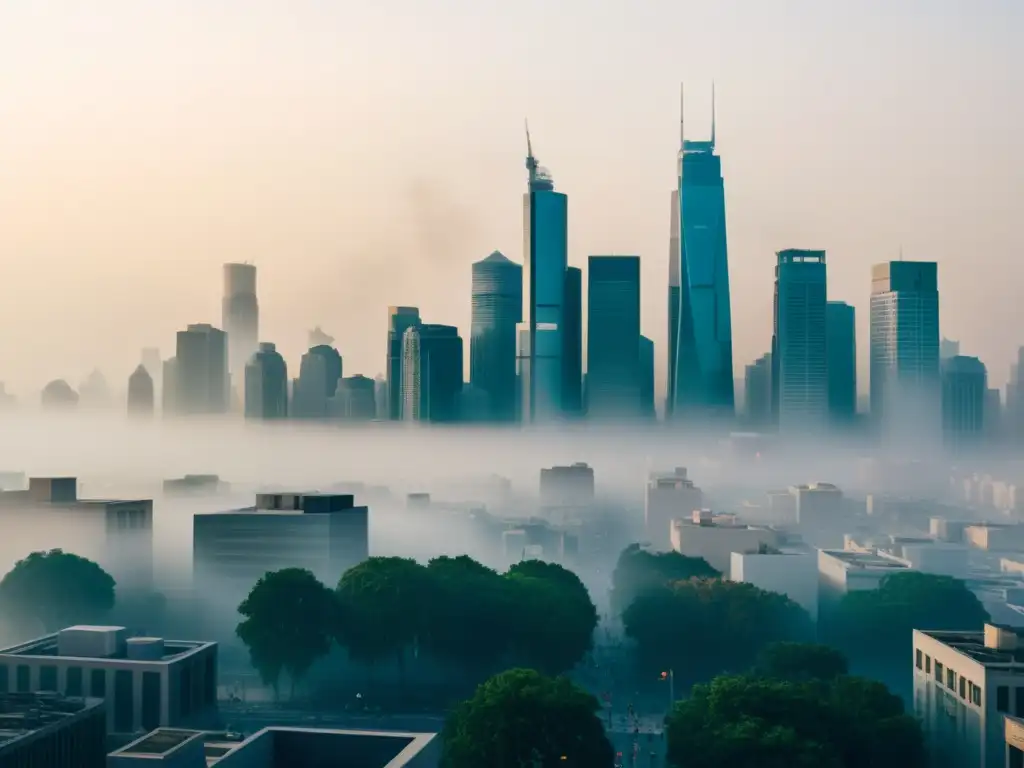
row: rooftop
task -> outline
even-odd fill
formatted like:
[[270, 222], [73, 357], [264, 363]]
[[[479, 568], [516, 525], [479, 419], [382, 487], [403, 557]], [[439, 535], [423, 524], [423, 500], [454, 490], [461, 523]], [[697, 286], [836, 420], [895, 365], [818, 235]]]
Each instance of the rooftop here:
[[1007, 665], [1024, 664], [1024, 632], [1005, 625], [989, 625], [982, 631], [967, 632], [963, 631], [933, 631], [915, 630], [915, 632], [933, 638], [954, 650], [983, 665]]
[[172, 640], [157, 638], [129, 637], [125, 627], [80, 625], [0, 650], [0, 656], [103, 659], [131, 663], [169, 663], [205, 649], [216, 646], [216, 642], [202, 641]]
[[205, 737], [205, 733], [199, 731], [164, 728], [160, 728], [127, 745], [115, 753], [119, 755], [130, 756], [162, 756], [172, 752], [188, 741]]
[[53, 692], [39, 692], [35, 693], [0, 693], [0, 753], [17, 739], [75, 717], [81, 713], [103, 706], [102, 700], [89, 698], [75, 698], [65, 697]]
[[819, 550], [824, 554], [838, 560], [848, 569], [877, 570], [904, 570], [909, 567], [906, 563], [871, 552], [840, 550]]

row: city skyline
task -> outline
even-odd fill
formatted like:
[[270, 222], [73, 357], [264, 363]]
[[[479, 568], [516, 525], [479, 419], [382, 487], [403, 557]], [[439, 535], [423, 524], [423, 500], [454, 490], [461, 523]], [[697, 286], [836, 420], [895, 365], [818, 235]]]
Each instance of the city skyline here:
[[[830, 252], [831, 297], [856, 306], [859, 378], [866, 383], [868, 297], [863, 288], [872, 264], [898, 257], [939, 261], [944, 283], [943, 331], [988, 364], [992, 384], [1002, 387], [1019, 341], [992, 330], [1017, 327], [1015, 255], [1024, 247], [1012, 206], [1024, 159], [1015, 139], [1024, 124], [1020, 106], [1007, 98], [1022, 71], [1007, 35], [1022, 11], [993, 3], [991, 14], [956, 15], [953, 3], [912, 3], [891, 15], [884, 29], [869, 27], [870, 13], [841, 2], [824, 9], [805, 4], [801, 23], [785, 26], [764, 9], [749, 10], [740, 26], [726, 4], [713, 10], [689, 3], [621, 31], [632, 49], [645, 39], [650, 50], [621, 72], [598, 60], [593, 45], [611, 35], [605, 18], [576, 62], [550, 52], [545, 64], [513, 57], [505, 35], [480, 74], [503, 81], [500, 91], [473, 102], [483, 92], [468, 67], [444, 84], [478, 45], [471, 39], [439, 55], [412, 78], [419, 95], [406, 99], [410, 73], [355, 45], [347, 54], [377, 68], [372, 83], [340, 86], [333, 67], [341, 63], [331, 12], [304, 7], [291, 19], [305, 46], [299, 52], [290, 32], [274, 37], [279, 12], [265, 9], [238, 26], [234, 10], [220, 18], [188, 6], [208, 26], [194, 32], [157, 10], [116, 9], [110, 24], [134, 30], [87, 57], [78, 48], [54, 55], [77, 15], [4, 8], [3, 54], [9, 72], [36, 71], [33, 83], [13, 77], [0, 94], [5, 120], [2, 252], [19, 256], [0, 290], [0, 338], [7, 389], [23, 397], [58, 376], [75, 384], [97, 365], [115, 382], [134, 370], [140, 347], [158, 346], [166, 358], [176, 330], [191, 322], [218, 321], [216, 274], [225, 261], [252, 261], [261, 271], [261, 324], [289, 361], [299, 360], [308, 328], [319, 324], [336, 336], [352, 370], [373, 376], [384, 368], [379, 344], [361, 329], [393, 304], [410, 304], [469, 335], [469, 265], [497, 249], [521, 263], [517, 196], [522, 184], [522, 117], [529, 114], [546, 162], [558, 170], [559, 189], [571, 196], [568, 262], [585, 270], [588, 253], [637, 253], [642, 257], [643, 333], [656, 342], [658, 398], [664, 397], [666, 307], [656, 297], [667, 270], [664, 228], [672, 172], [665, 161], [677, 143], [675, 91], [685, 78], [695, 125], [707, 125], [711, 79], [718, 83], [718, 136], [727, 181], [735, 376], [767, 349], [773, 252], [785, 246], [820, 245]], [[225, 49], [245, 64], [263, 55], [276, 66], [277, 77], [261, 85], [244, 66], [223, 60]], [[459, 183], [436, 171], [436, 157], [458, 148]], [[170, 70], [183, 38], [194, 45], [197, 69]], [[567, 36], [568, 9], [559, 9], [546, 33], [551, 44]], [[979, 261], [1010, 278], [983, 287], [973, 276]], [[427, 23], [418, 51], [450, 17], [450, 9]], [[616, 106], [611, 117], [589, 118], [597, 103]], [[818, 59], [833, 62], [827, 78], [809, 65]], [[505, 20], [514, 30], [528, 12], [523, 8]], [[402, 31], [387, 40], [406, 46], [414, 38]], [[878, 54], [868, 63], [858, 54], [866, 43]], [[289, 116], [272, 108], [287, 98]], [[556, 86], [541, 85], [543, 67]], [[353, 107], [367, 116], [353, 123]], [[856, 47], [845, 33], [860, 32]]]

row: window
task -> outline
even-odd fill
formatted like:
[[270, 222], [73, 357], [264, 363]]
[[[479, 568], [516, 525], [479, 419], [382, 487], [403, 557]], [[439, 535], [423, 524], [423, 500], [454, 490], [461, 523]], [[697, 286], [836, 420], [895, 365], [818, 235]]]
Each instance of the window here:
[[114, 674], [114, 731], [120, 733], [131, 733], [134, 729], [133, 673], [128, 670], [116, 670]]
[[39, 690], [44, 691], [58, 691], [57, 678], [57, 668], [54, 666], [42, 666], [40, 669], [39, 686]]
[[997, 686], [996, 703], [996, 708], [999, 713], [1006, 713], [1009, 709], [1009, 688], [1006, 686]]
[[79, 667], [68, 667], [66, 674], [65, 695], [71, 697], [79, 697], [83, 695], [83, 670]]
[[19, 665], [17, 668], [17, 691], [19, 692], [26, 693], [30, 691], [31, 683], [30, 685], [31, 672], [30, 667], [23, 665]]
[[0, 693], [7, 693], [9, 690], [9, 668], [5, 665], [0, 665]]
[[966, 685], [966, 678], [961, 675], [959, 681], [959, 694], [962, 700], [967, 698]]
[[930, 655], [925, 655], [925, 673], [931, 673], [932, 661]]
[[941, 684], [943, 681], [943, 667], [942, 663], [936, 660], [935, 663], [935, 680]]
[[972, 700], [975, 705], [981, 706], [982, 702], [982, 690], [979, 686], [975, 685], [974, 687], [973, 696]]
[[955, 690], [956, 686], [956, 675], [955, 671], [951, 669], [946, 669], [946, 686], [951, 690]]
[[142, 683], [141, 722], [143, 729], [148, 731], [158, 728], [160, 724], [161, 704], [161, 676], [159, 672], [143, 672]]
[[915, 654], [915, 665], [918, 670], [923, 670], [923, 654], [920, 649], [916, 649]]
[[93, 669], [91, 672], [91, 692], [93, 697], [102, 698], [106, 697], [106, 671], [102, 669]]

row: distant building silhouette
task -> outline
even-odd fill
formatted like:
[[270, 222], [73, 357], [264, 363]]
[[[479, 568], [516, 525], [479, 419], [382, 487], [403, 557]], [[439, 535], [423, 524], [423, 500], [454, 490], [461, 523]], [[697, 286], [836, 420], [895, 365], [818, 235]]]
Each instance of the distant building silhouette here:
[[323, 419], [329, 415], [329, 402], [336, 394], [343, 370], [343, 361], [338, 349], [324, 344], [311, 347], [301, 359], [299, 377], [294, 381], [292, 414], [295, 418], [312, 419]]
[[98, 370], [93, 370], [86, 378], [79, 387], [80, 405], [90, 408], [108, 408], [112, 403], [112, 397], [109, 385], [104, 375]]
[[463, 343], [456, 327], [436, 324], [423, 324], [406, 329], [403, 341], [402, 382], [402, 412], [404, 421], [443, 422], [458, 421], [460, 396], [463, 383]]
[[960, 342], [942, 337], [940, 340], [940, 347], [939, 352], [940, 356], [940, 360], [944, 360], [961, 355], [960, 354]]
[[313, 348], [319, 346], [333, 346], [335, 339], [333, 337], [323, 331], [320, 326], [317, 326], [308, 333], [308, 347]]
[[985, 405], [987, 390], [987, 372], [983, 363], [976, 357], [957, 355], [942, 361], [942, 418], [943, 434], [945, 445], [956, 453], [979, 446], [985, 433]]
[[653, 419], [656, 415], [654, 391], [655, 391], [655, 346], [654, 341], [641, 334], [640, 339], [640, 353], [639, 357], [640, 373], [641, 415], [647, 419]]
[[843, 302], [829, 301], [826, 308], [828, 407], [831, 423], [838, 425], [849, 424], [854, 421], [857, 411], [857, 377], [855, 308]]
[[330, 405], [331, 415], [337, 418], [350, 421], [370, 421], [376, 418], [375, 381], [363, 375], [355, 375], [341, 379]]
[[915, 442], [938, 440], [941, 423], [939, 301], [936, 262], [894, 261], [872, 267], [872, 285], [870, 325], [870, 389], [872, 418], [889, 432], [890, 437], [901, 435]]
[[140, 364], [129, 377], [127, 393], [127, 408], [129, 415], [139, 417], [153, 417], [155, 403], [154, 384], [153, 379], [145, 365]]
[[636, 256], [590, 256], [588, 262], [588, 305], [587, 390], [586, 411], [588, 418], [639, 418], [641, 411], [640, 349], [640, 258]]
[[2, 382], [0, 382], [0, 409], [13, 407], [16, 402], [15, 396], [6, 390], [6, 385]]
[[826, 257], [824, 251], [789, 249], [778, 252], [775, 273], [775, 314], [772, 358], [773, 370], [772, 398], [780, 432], [822, 432], [828, 419]]
[[517, 326], [522, 317], [523, 269], [496, 250], [488, 257], [472, 265], [472, 310], [470, 352], [470, 383], [487, 397], [488, 419], [496, 421], [510, 421], [516, 418], [516, 342]]
[[[208, 324], [190, 324], [185, 331], [177, 332], [176, 359], [172, 366], [165, 366], [165, 387], [172, 385], [174, 412], [183, 415], [224, 414], [228, 409], [228, 358], [227, 333]], [[174, 379], [168, 379], [166, 374], [171, 374]]]
[[259, 344], [259, 349], [253, 356], [245, 370], [245, 414], [247, 418], [269, 420], [286, 418], [288, 414], [288, 380], [286, 363], [273, 343], [264, 342]]
[[769, 426], [773, 423], [772, 366], [772, 353], [767, 353], [759, 358], [753, 363], [746, 366], [744, 383], [746, 404], [746, 419], [751, 428], [762, 429]]
[[387, 379], [382, 375], [377, 375], [374, 380], [374, 389], [376, 408], [376, 420], [388, 420], [390, 415], [390, 397]]
[[226, 263], [223, 268], [224, 288], [222, 303], [222, 326], [228, 337], [229, 353], [228, 367], [231, 377], [231, 387], [240, 392], [244, 386], [245, 369], [252, 356], [258, 351], [259, 308], [257, 294], [257, 271], [255, 265], [244, 263]]
[[79, 401], [79, 395], [65, 380], [59, 379], [50, 382], [44, 387], [41, 393], [41, 405], [45, 410], [60, 411], [73, 410], [77, 408]]
[[582, 389], [583, 371], [582, 366], [583, 354], [582, 277], [582, 271], [576, 267], [568, 266], [565, 271], [563, 300], [562, 365], [562, 386], [563, 390], [562, 407], [564, 414], [572, 419], [583, 414], [583, 393]]
[[413, 307], [391, 306], [389, 312], [386, 379], [389, 393], [389, 419], [394, 420], [403, 419], [403, 392], [405, 377], [403, 373], [404, 349], [404, 335], [407, 329], [418, 326], [421, 322], [418, 308]]

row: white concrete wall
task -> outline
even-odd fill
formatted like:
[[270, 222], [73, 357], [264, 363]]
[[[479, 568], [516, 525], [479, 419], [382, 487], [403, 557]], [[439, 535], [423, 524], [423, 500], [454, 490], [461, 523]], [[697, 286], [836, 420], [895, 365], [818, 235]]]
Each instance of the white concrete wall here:
[[748, 554], [733, 552], [731, 557], [730, 580], [749, 583], [761, 589], [785, 595], [806, 610], [813, 620], [817, 621], [818, 607], [819, 575], [815, 554]]

